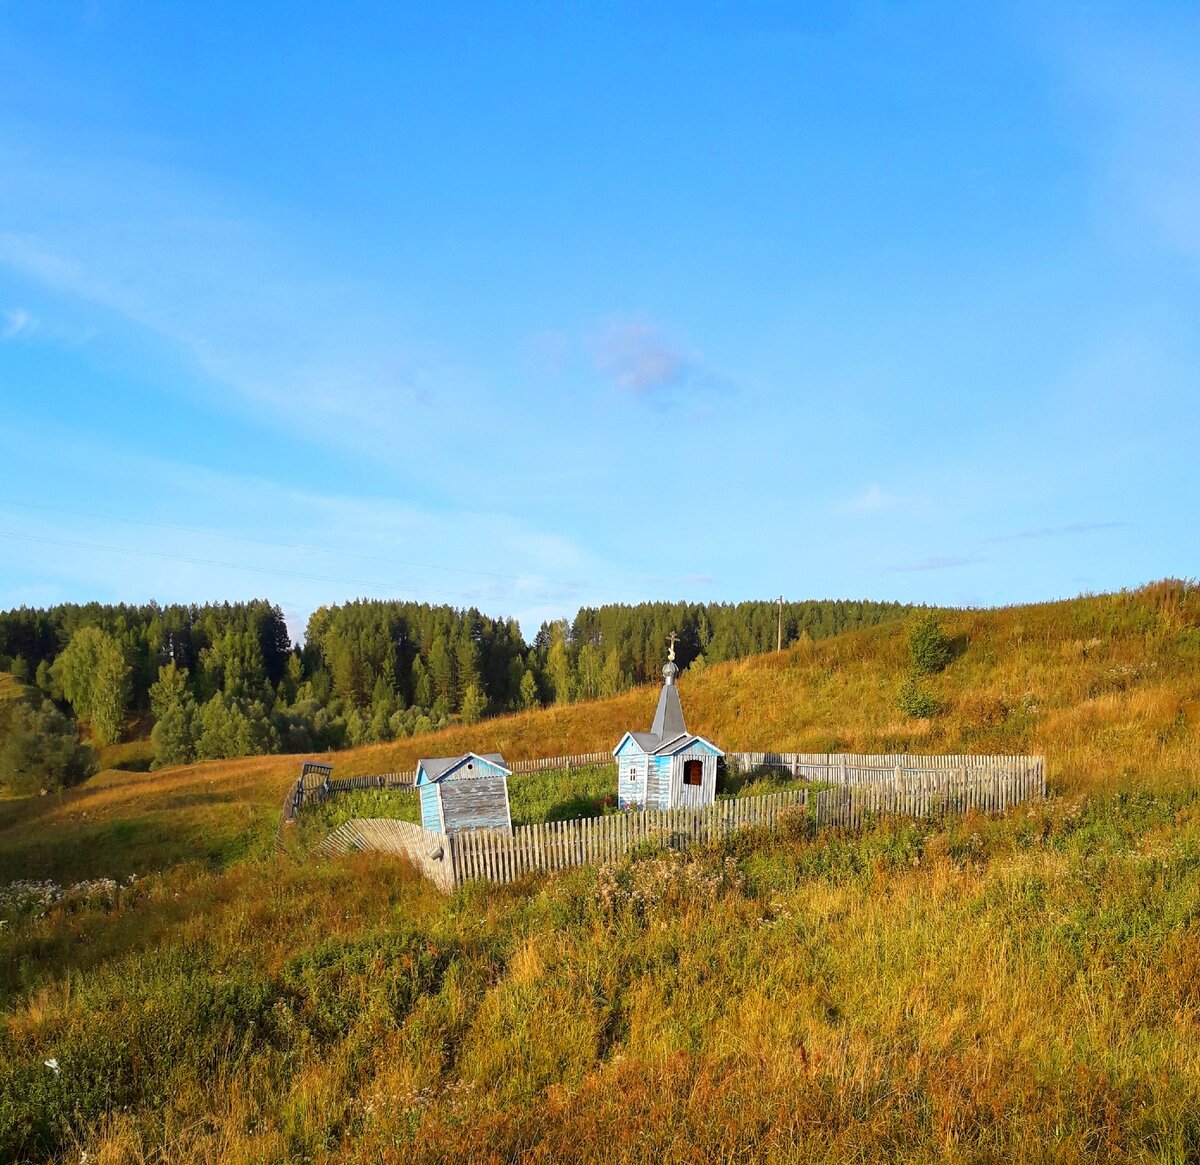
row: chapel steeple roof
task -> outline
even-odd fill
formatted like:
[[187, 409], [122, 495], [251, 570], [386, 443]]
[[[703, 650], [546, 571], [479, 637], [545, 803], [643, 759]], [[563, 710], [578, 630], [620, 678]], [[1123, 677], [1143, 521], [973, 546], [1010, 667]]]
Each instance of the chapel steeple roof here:
[[674, 661], [676, 634], [671, 632], [668, 660], [663, 669], [664, 683], [651, 729], [651, 733], [659, 738], [661, 744], [687, 734], [678, 688], [675, 683], [679, 670]]

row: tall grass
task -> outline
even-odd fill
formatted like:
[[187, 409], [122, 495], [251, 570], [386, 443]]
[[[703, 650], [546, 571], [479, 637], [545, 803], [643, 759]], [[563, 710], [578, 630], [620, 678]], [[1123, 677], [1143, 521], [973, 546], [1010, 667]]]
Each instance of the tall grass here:
[[[510, 887], [473, 884], [444, 899], [402, 862], [371, 854], [305, 864], [220, 856], [196, 863], [192, 842], [160, 850], [161, 869], [102, 901], [69, 897], [0, 927], [0, 1159], [107, 1162], [464, 1161], [1197, 1161], [1200, 1150], [1200, 794], [1197, 790], [1200, 616], [1193, 589], [1166, 584], [1135, 594], [962, 616], [948, 629], [966, 647], [933, 684], [946, 713], [918, 724], [894, 711], [905, 660], [901, 633], [884, 629], [710, 670], [684, 683], [689, 724], [730, 748], [744, 747], [1046, 751], [1056, 797], [999, 819], [880, 823], [859, 834], [808, 831], [802, 818], [776, 834], [750, 832], [686, 857], [649, 853], [613, 869], [583, 869]], [[141, 820], [158, 794], [174, 829], [235, 818], [246, 797], [277, 808], [290, 766], [268, 757], [141, 777], [107, 774], [64, 803], [13, 815], [0, 843], [14, 870], [35, 825], [51, 837], [50, 874], [65, 879], [88, 864], [70, 853], [84, 826]], [[496, 729], [551, 743], [569, 708]], [[595, 704], [581, 733], [641, 710]], [[349, 758], [373, 769], [378, 752]]]

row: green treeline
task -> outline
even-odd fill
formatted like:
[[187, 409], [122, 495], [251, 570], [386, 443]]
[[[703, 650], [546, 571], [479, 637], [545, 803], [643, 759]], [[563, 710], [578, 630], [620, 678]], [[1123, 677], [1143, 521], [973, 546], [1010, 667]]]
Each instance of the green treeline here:
[[76, 632], [88, 627], [103, 631], [118, 644], [128, 671], [128, 707], [136, 712], [149, 708], [149, 691], [163, 665], [173, 662], [194, 677], [197, 698], [206, 699], [218, 691], [236, 694], [279, 684], [293, 648], [281, 609], [262, 599], [248, 602], [196, 605], [63, 604], [46, 609], [20, 608], [0, 613], [0, 661], [22, 681], [36, 681], [39, 687]]
[[[513, 710], [611, 695], [660, 676], [670, 633], [677, 635], [676, 657], [680, 668], [697, 668], [775, 648], [779, 607], [770, 601], [732, 604], [652, 603], [582, 608], [573, 619], [544, 623], [528, 644], [515, 620], [425, 603], [360, 600], [318, 609], [309, 619], [303, 647], [291, 643], [282, 610], [266, 600], [199, 605], [67, 605], [0, 612], [0, 671], [11, 671], [36, 709], [48, 701], [62, 716], [23, 717], [22, 724], [53, 723], [61, 737], [66, 714], [88, 723], [93, 741], [103, 745], [151, 723], [157, 764], [283, 751], [304, 752], [389, 740]], [[899, 604], [861, 601], [808, 601], [783, 605], [783, 644], [901, 618], [910, 609]], [[21, 756], [38, 755], [31, 744]]]
[[[681, 669], [741, 658], [775, 649], [780, 628], [780, 608], [776, 602], [749, 601], [736, 604], [712, 603], [649, 603], [582, 608], [571, 625], [570, 638], [577, 682], [590, 689], [595, 663], [592, 652], [602, 660], [616, 659], [615, 669], [635, 683], [655, 681], [661, 674], [668, 637], [673, 632], [677, 635], [676, 660]], [[903, 618], [909, 608], [900, 604], [866, 601], [807, 601], [782, 604], [782, 644], [786, 646], [803, 639], [819, 639], [851, 629]]]

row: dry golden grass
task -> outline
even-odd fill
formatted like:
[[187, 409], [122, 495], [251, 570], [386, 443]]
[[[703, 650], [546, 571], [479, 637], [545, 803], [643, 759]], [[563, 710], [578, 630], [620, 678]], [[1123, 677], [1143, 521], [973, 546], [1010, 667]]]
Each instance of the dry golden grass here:
[[[906, 653], [897, 628], [857, 634], [704, 672], [682, 685], [690, 726], [730, 748], [1046, 752], [1056, 798], [996, 820], [974, 815], [944, 824], [884, 823], [862, 833], [747, 835], [685, 860], [654, 856], [602, 874], [588, 869], [513, 887], [469, 886], [445, 900], [401, 862], [363, 854], [327, 864], [251, 860], [296, 769], [296, 758], [260, 758], [145, 774], [105, 773], [71, 795], [0, 807], [0, 857], [11, 871], [44, 842], [51, 869], [110, 871], [88, 863], [116, 860], [118, 829], [141, 827], [161, 873], [119, 892], [110, 910], [59, 908], [0, 933], [0, 1157], [121, 1162], [489, 1162], [1194, 1161], [1200, 1158], [1200, 714], [1200, 604], [1192, 589], [1166, 583], [1135, 594], [956, 616], [948, 628], [966, 648], [931, 686], [946, 710], [928, 722], [906, 721], [895, 709]], [[655, 692], [645, 688], [614, 701], [550, 710], [333, 758], [342, 772], [406, 767], [417, 754], [498, 747], [512, 757], [609, 748], [626, 727], [649, 721]], [[198, 847], [205, 834], [225, 839], [205, 856]]]

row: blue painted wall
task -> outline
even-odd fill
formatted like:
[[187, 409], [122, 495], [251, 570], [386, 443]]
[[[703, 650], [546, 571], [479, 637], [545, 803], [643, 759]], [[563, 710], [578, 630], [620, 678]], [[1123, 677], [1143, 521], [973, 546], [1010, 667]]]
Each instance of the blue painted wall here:
[[438, 804], [438, 791], [435, 784], [425, 784], [420, 787], [421, 819], [423, 827], [434, 832], [441, 832], [441, 825]]

